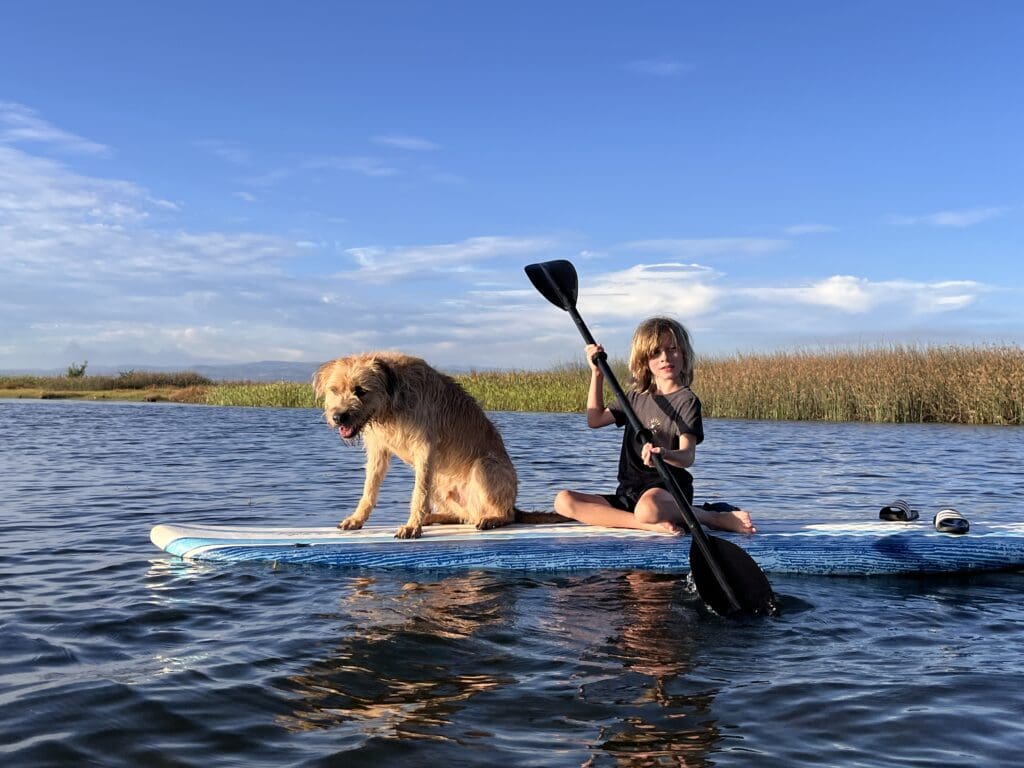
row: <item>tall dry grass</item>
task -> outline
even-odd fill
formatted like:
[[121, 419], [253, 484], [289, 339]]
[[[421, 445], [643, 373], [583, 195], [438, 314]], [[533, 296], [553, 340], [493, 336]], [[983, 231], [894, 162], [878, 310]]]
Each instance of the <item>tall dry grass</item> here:
[[1024, 425], [1024, 349], [1017, 346], [894, 346], [883, 348], [790, 352], [700, 360], [693, 385], [708, 415], [735, 418], [885, 422], [895, 423], [928, 422], [1005, 425]]
[[0, 376], [0, 389], [8, 390], [27, 389], [68, 392], [99, 392], [117, 390], [138, 390], [156, 388], [181, 388], [205, 386], [212, 383], [210, 379], [192, 371], [170, 372], [155, 372], [130, 370], [121, 372], [116, 375], [48, 376]]
[[[702, 400], [706, 416], [732, 418], [888, 422], [935, 422], [986, 425], [1024, 425], [1024, 348], [1010, 345], [983, 346], [904, 346], [749, 354], [698, 360], [693, 388]], [[139, 374], [130, 371], [115, 377], [0, 377], [0, 391], [34, 390], [45, 391], [89, 391], [163, 386], [180, 387], [168, 397], [180, 401], [232, 406], [316, 408], [310, 383], [212, 383], [197, 374]], [[487, 410], [583, 412], [589, 383], [589, 368], [582, 364], [558, 366], [544, 371], [471, 372], [453, 377]], [[629, 384], [623, 361], [611, 362], [621, 384]]]
[[532, 371], [474, 372], [455, 376], [456, 381], [465, 389], [487, 410], [554, 412], [567, 412], [580, 411], [585, 404], [590, 378], [589, 368], [582, 365], [564, 365], [544, 371]]
[[286, 382], [274, 382], [272, 383], [227, 383], [215, 385], [206, 390], [205, 403], [210, 405], [227, 406], [305, 408], [317, 407], [313, 394], [312, 385], [308, 383]]

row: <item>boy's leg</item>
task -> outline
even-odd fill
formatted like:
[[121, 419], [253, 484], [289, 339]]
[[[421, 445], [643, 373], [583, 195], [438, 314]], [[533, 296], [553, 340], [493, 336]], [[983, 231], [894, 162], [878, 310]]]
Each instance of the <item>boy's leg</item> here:
[[633, 513], [613, 507], [605, 497], [598, 495], [565, 490], [556, 495], [554, 507], [557, 513], [586, 524], [607, 527], [641, 529], [675, 533], [682, 531], [660, 522], [649, 524], [640, 520]]
[[[671, 494], [663, 488], [651, 488], [642, 495], [636, 506], [635, 515], [640, 522], [650, 524], [670, 525], [682, 530], [681, 525], [683, 521], [682, 514]], [[749, 513], [743, 510], [738, 510], [727, 512], [712, 512], [694, 507], [694, 513], [698, 521], [707, 526], [716, 529], [742, 533], [753, 533], [757, 530], [752, 524]]]

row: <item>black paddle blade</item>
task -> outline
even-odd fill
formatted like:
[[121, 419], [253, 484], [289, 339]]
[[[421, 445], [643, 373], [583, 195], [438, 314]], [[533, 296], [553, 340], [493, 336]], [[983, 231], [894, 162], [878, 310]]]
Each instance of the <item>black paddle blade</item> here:
[[[764, 573], [746, 551], [729, 541], [715, 537], [706, 536], [714, 559], [719, 566], [740, 605], [740, 612], [757, 616], [775, 615], [777, 611], [776, 598]], [[691, 543], [690, 556], [691, 574], [699, 596], [717, 615], [728, 616], [736, 612], [699, 548]]]
[[578, 279], [576, 271], [572, 263], [566, 260], [556, 260], [547, 262], [526, 265], [525, 271], [532, 284], [548, 301], [566, 311], [575, 308], [578, 294]]

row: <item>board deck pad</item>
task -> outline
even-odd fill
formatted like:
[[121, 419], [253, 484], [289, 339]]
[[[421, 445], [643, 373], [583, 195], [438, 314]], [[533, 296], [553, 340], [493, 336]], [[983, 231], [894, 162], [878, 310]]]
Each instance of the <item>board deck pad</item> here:
[[[332, 527], [303, 528], [183, 524], [159, 524], [151, 530], [151, 540], [158, 548], [187, 560], [317, 565], [350, 568], [455, 570], [484, 569], [538, 571], [573, 571], [597, 569], [642, 570], [686, 573], [689, 569], [690, 537], [567, 523], [540, 525], [513, 525], [483, 532], [469, 525], [441, 525], [424, 527], [421, 539], [396, 540], [394, 525], [371, 524], [358, 531], [342, 531]], [[758, 533], [749, 535], [709, 532], [743, 547], [765, 572], [845, 576], [887, 574], [934, 574], [1024, 568], [1024, 523], [972, 520], [969, 534], [957, 535], [936, 532], [928, 520], [910, 522], [856, 521], [847, 522], [781, 519], [758, 523]]]

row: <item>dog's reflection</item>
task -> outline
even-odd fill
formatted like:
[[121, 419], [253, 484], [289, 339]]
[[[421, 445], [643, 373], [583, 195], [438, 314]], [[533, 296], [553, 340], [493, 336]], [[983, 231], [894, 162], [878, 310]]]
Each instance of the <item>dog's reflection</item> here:
[[353, 590], [343, 598], [337, 617], [344, 622], [344, 637], [328, 657], [289, 677], [285, 686], [297, 698], [294, 712], [279, 719], [289, 729], [335, 728], [348, 721], [364, 735], [391, 738], [431, 738], [441, 733], [464, 706], [480, 693], [516, 682], [509, 676], [489, 672], [478, 651], [466, 651], [478, 644], [465, 642], [485, 630], [506, 625], [510, 615], [509, 586], [500, 579], [479, 572], [435, 581], [396, 582], [365, 577], [357, 581]]
[[281, 682], [294, 707], [278, 721], [291, 730], [332, 729], [356, 748], [368, 740], [403, 741], [417, 738], [480, 747], [517, 740], [535, 751], [557, 746], [561, 760], [589, 766], [707, 765], [707, 756], [721, 737], [710, 709], [716, 691], [693, 674], [692, 656], [700, 641], [697, 626], [703, 621], [681, 577], [629, 572], [551, 577], [472, 572], [454, 576], [405, 582], [386, 576], [359, 578], [339, 601], [336, 612], [321, 617], [338, 623], [340, 640], [334, 641], [327, 656]]

